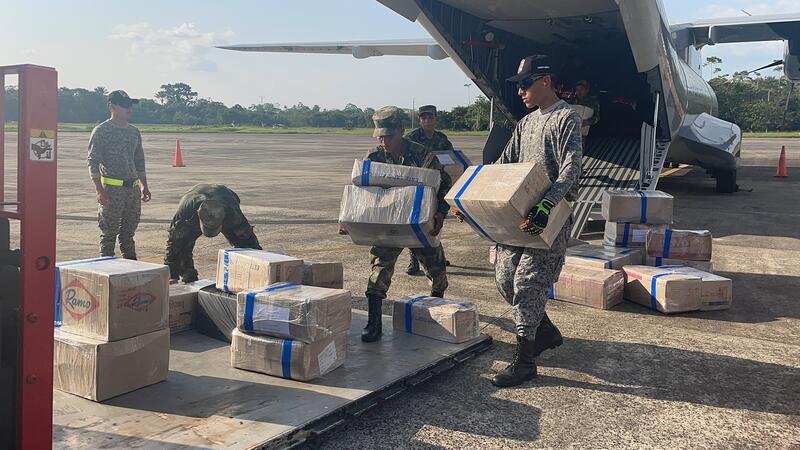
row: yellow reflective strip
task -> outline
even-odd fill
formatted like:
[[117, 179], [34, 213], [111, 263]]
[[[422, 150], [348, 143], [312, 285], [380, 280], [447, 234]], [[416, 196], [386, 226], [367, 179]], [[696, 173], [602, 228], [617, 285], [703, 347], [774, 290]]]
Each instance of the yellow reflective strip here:
[[101, 176], [101, 183], [104, 184], [115, 186], [123, 186], [124, 182], [123, 180], [119, 179], [115, 179]]

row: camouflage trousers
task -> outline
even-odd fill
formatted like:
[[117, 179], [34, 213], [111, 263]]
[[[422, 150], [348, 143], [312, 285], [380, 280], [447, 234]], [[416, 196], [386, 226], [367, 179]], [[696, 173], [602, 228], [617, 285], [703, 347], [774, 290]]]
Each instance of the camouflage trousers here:
[[[390, 286], [397, 259], [404, 248], [378, 247], [372, 247], [370, 251], [372, 268], [366, 292], [367, 296], [374, 296], [385, 299]], [[441, 245], [434, 247], [409, 249], [418, 259], [425, 273], [431, 284], [431, 290], [443, 293], [448, 286], [446, 271], [446, 259]]]
[[100, 256], [114, 256], [117, 237], [119, 238], [120, 250], [123, 257], [129, 259], [136, 259], [134, 236], [140, 220], [141, 206], [141, 196], [139, 187], [104, 186], [108, 196], [108, 206], [99, 205], [98, 216], [98, 224], [101, 231], [100, 242]]
[[497, 244], [495, 271], [497, 288], [506, 301], [513, 306], [513, 318], [519, 336], [533, 337], [543, 317], [551, 286], [557, 281], [564, 263], [571, 225], [569, 219], [550, 249], [525, 248], [502, 244]]

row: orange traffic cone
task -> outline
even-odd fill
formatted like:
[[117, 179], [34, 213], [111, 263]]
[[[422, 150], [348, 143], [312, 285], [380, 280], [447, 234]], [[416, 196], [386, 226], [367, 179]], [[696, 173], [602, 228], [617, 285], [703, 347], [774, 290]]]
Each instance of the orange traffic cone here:
[[786, 161], [785, 146], [782, 146], [778, 164], [775, 177], [783, 178], [788, 177], [788, 174]]
[[176, 140], [176, 147], [175, 151], [173, 167], [185, 167], [185, 166], [183, 162], [181, 149], [179, 140]]

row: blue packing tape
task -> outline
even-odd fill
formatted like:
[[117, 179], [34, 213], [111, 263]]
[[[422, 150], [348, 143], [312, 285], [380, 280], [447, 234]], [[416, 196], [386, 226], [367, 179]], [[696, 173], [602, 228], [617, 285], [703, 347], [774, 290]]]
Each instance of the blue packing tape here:
[[292, 347], [293, 339], [286, 339], [283, 343], [281, 356], [282, 376], [283, 378], [290, 379], [291, 377], [291, 359]]
[[551, 285], [549, 293], [549, 297], [550, 299], [554, 299], [555, 298], [554, 291], [554, 285]]
[[647, 198], [644, 192], [640, 191], [638, 193], [641, 198], [641, 206], [640, 223], [645, 224], [647, 223]]
[[622, 247], [626, 247], [628, 243], [630, 228], [630, 224], [629, 223], [625, 223], [624, 225], [622, 243]]
[[250, 332], [254, 332], [253, 318], [255, 298], [259, 292], [271, 292], [282, 289], [298, 286], [296, 283], [287, 283], [275, 286], [272, 286], [261, 291], [255, 291], [249, 292], [246, 296], [244, 316], [243, 318], [245, 331]]
[[365, 160], [364, 160], [362, 165], [361, 180], [361, 185], [364, 186], [369, 186], [369, 179], [371, 164], [372, 160], [367, 159]]
[[425, 191], [425, 186], [421, 185], [417, 185], [415, 190], [415, 194], [412, 212], [410, 220], [410, 224], [415, 234], [423, 247], [431, 247], [430, 243], [429, 243], [425, 234], [419, 225], [420, 219], [420, 211], [424, 193]]
[[670, 248], [673, 229], [666, 229], [665, 234], [663, 250], [663, 257], [665, 258], [669, 258]]
[[65, 262], [56, 264], [57, 266], [62, 267], [76, 265], [84, 264], [108, 260], [117, 259], [116, 257], [112, 256], [108, 256], [106, 257], [102, 257], [90, 259], [70, 261]]
[[405, 331], [412, 334], [412, 305], [417, 302], [423, 299], [427, 298], [427, 296], [422, 296], [416, 297], [407, 302], [405, 306]]
[[673, 272], [668, 272], [664, 273], [658, 274], [652, 277], [651, 286], [651, 309], [657, 310], [657, 297], [656, 299], [657, 282], [658, 278], [668, 275], [672, 275], [676, 273]]
[[483, 164], [477, 166], [473, 172], [461, 188], [454, 198], [457, 207], [465, 217], [469, 223], [473, 225], [485, 238], [491, 241], [494, 241], [488, 234], [469, 214], [463, 206], [460, 200], [460, 198], [464, 193], [484, 166]]
[[453, 152], [458, 160], [462, 165], [465, 171], [469, 166], [469, 165], [464, 157], [463, 153], [459, 150], [454, 149]]
[[229, 290], [228, 288], [229, 272], [228, 268], [229, 264], [229, 250], [224, 250], [223, 253], [223, 291], [227, 293]]
[[662, 266], [663, 261], [662, 257], [656, 257], [655, 260], [655, 267], [659, 267]]

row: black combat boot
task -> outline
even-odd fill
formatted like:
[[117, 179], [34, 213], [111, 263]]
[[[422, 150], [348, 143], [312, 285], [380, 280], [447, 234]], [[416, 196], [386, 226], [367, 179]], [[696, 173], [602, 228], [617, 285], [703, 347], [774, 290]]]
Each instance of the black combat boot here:
[[380, 340], [382, 332], [382, 310], [381, 312], [382, 299], [376, 296], [368, 296], [368, 322], [362, 333], [361, 338], [363, 342], [373, 342]]
[[507, 368], [496, 375], [492, 380], [492, 384], [498, 387], [509, 387], [516, 386], [537, 376], [537, 368], [534, 354], [535, 344], [533, 340], [517, 336], [517, 347], [512, 361]]
[[444, 292], [442, 291], [431, 291], [431, 292], [430, 296], [433, 297], [443, 298], [444, 296]]
[[559, 346], [564, 342], [561, 334], [557, 327], [552, 323], [546, 313], [545, 313], [535, 335], [534, 358], [539, 356], [544, 351], [548, 349], [553, 349]]
[[420, 273], [421, 272], [419, 262], [415, 254], [411, 253], [410, 261], [408, 266], [406, 272], [409, 275], [416, 275]]

